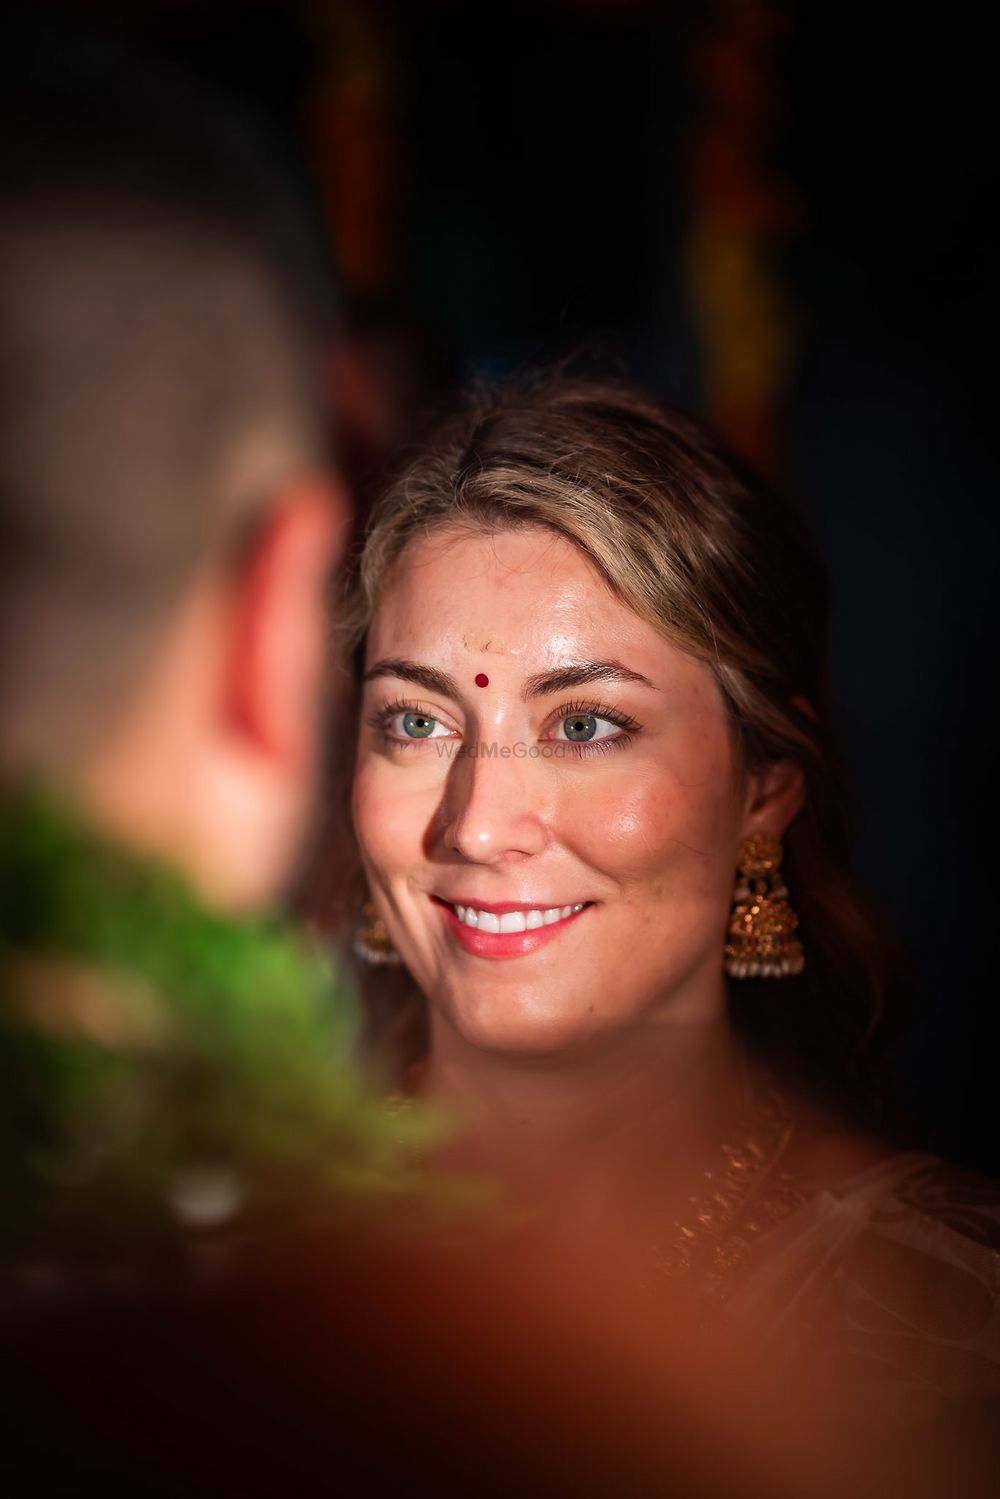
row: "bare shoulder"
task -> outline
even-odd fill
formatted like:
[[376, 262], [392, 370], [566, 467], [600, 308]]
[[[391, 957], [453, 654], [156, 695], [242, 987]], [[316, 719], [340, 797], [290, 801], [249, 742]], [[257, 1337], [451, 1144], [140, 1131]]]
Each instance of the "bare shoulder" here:
[[828, 1190], [835, 1192], [861, 1175], [900, 1157], [904, 1153], [890, 1142], [854, 1129], [829, 1114], [802, 1102], [795, 1103], [795, 1128], [783, 1161], [785, 1169], [815, 1191]]
[[891, 1142], [847, 1128], [827, 1116], [808, 1111], [800, 1120], [786, 1157], [785, 1167], [813, 1192], [827, 1190], [840, 1197], [879, 1177], [879, 1167], [887, 1168], [885, 1194], [873, 1208], [874, 1220], [890, 1221], [900, 1213], [917, 1214], [987, 1248], [1000, 1256], [1000, 1179], [925, 1151], [903, 1149]]

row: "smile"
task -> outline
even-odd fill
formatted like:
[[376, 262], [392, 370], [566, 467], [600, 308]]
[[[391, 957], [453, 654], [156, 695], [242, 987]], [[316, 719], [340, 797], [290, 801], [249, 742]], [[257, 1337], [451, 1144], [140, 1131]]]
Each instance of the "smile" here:
[[472, 906], [454, 905], [458, 918], [468, 927], [491, 933], [510, 933], [536, 929], [544, 925], [552, 925], [583, 909], [584, 902], [557, 907], [507, 911], [501, 914]]
[[466, 951], [481, 957], [506, 958], [525, 955], [534, 951], [562, 933], [592, 902], [584, 901], [555, 906], [500, 905], [486, 906], [444, 901], [441, 897], [431, 897], [442, 910], [449, 929]]

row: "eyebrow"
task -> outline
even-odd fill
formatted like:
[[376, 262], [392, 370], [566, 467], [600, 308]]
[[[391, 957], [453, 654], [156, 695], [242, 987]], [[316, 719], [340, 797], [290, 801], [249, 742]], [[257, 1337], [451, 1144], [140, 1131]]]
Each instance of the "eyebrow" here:
[[[654, 689], [654, 684], [646, 677], [615, 660], [602, 660], [577, 663], [529, 677], [523, 686], [522, 697], [526, 700], [563, 691], [593, 682], [630, 682]], [[394, 676], [456, 699], [460, 698], [461, 693], [455, 680], [448, 674], [414, 661], [398, 658], [387, 658], [376, 663], [365, 672], [362, 681], [366, 682], [382, 676]]]

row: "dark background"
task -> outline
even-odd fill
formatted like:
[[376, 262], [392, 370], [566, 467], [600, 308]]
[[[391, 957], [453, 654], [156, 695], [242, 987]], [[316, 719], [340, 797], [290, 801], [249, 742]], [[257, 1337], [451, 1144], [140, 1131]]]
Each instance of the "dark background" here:
[[472, 375], [495, 375], [587, 346], [668, 397], [699, 411], [799, 498], [833, 574], [837, 604], [832, 645], [835, 690], [858, 793], [859, 869], [908, 944], [916, 974], [912, 1016], [896, 1068], [903, 1093], [934, 1149], [1000, 1174], [995, 1011], [996, 793], [989, 714], [995, 681], [992, 617], [998, 536], [992, 432], [994, 347], [995, 58], [972, 8], [751, 0], [704, 3], [475, 3], [336, 0], [272, 4], [121, 2], [66, 5], [43, 24], [91, 26], [225, 89], [268, 119], [321, 231], [337, 244], [353, 350], [347, 377], [365, 438], [355, 459], [360, 493], [420, 410]]

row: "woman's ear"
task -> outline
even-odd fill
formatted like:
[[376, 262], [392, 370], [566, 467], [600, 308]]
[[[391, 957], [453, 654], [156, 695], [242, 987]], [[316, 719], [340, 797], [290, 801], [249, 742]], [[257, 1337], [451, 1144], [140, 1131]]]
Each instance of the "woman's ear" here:
[[805, 772], [797, 760], [788, 758], [777, 761], [768, 762], [752, 771], [748, 778], [742, 833], [743, 838], [759, 832], [769, 832], [780, 838], [785, 832], [803, 805], [806, 797]]

